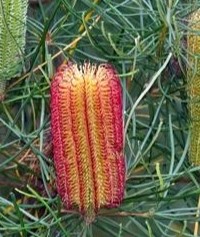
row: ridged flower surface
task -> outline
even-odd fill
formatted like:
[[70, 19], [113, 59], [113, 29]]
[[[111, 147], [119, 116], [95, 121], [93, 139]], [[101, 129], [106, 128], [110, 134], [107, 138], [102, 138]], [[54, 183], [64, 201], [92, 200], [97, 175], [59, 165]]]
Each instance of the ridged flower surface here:
[[5, 87], [6, 87], [6, 81], [16, 76], [21, 73], [22, 67], [22, 56], [24, 52], [25, 43], [26, 23], [26, 17], [28, 4], [28, 0], [0, 0], [0, 100], [3, 99]]
[[187, 37], [188, 53], [188, 59], [189, 63], [188, 70], [188, 93], [189, 99], [190, 123], [191, 139], [190, 143], [189, 156], [191, 163], [195, 165], [200, 165], [200, 9], [191, 15], [189, 23], [190, 30]]
[[67, 209], [76, 209], [80, 212], [90, 221], [101, 207], [115, 207], [119, 205], [123, 197], [125, 176], [125, 168], [123, 152], [123, 127], [122, 104], [122, 91], [119, 78], [116, 72], [110, 65], [106, 64], [96, 65], [88, 63], [80, 65], [69, 62], [61, 65], [53, 79], [51, 87], [51, 123], [54, 152], [54, 161], [57, 177], [57, 189]]

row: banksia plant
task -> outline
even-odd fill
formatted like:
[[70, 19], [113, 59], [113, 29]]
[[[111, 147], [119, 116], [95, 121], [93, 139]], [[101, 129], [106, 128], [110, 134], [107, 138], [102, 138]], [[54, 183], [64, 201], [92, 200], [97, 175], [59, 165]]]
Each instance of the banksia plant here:
[[22, 56], [24, 51], [25, 41], [26, 21], [26, 17], [28, 1], [26, 0], [1, 0], [0, 3], [0, 99], [2, 99], [4, 95], [4, 91], [6, 86], [6, 81], [16, 76], [21, 72], [22, 68]]
[[66, 209], [70, 210], [74, 209], [80, 212], [85, 218], [87, 222], [91, 222], [100, 208], [105, 207], [109, 208], [118, 206], [123, 198], [125, 175], [125, 167], [123, 153], [123, 127], [122, 104], [122, 92], [119, 78], [115, 70], [109, 64], [102, 64], [98, 66], [87, 63], [81, 66], [69, 62], [60, 66], [54, 77], [51, 87], [51, 124], [54, 152], [54, 160], [57, 177], [57, 188], [58, 192], [61, 197]]
[[189, 63], [187, 75], [188, 79], [188, 86], [189, 104], [190, 118], [191, 122], [190, 125], [191, 137], [189, 155], [190, 160], [192, 164], [196, 165], [200, 165], [200, 9], [199, 9], [191, 15], [189, 24], [190, 30], [188, 34], [187, 40], [188, 50], [188, 59]]

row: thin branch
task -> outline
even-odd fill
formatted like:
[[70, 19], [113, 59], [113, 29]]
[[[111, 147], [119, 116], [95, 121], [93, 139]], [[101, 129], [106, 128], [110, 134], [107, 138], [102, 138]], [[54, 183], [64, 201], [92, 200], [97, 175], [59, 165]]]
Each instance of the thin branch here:
[[[195, 222], [194, 231], [194, 237], [198, 237], [199, 227], [199, 221], [197, 221]], [[197, 209], [196, 218], [198, 218], [200, 214], [200, 196], [199, 196]]]
[[121, 211], [117, 212], [101, 212], [98, 214], [96, 215], [103, 216], [112, 216], [125, 217], [130, 216], [139, 217], [148, 218], [152, 216], [153, 214], [154, 213], [150, 211], [146, 212], [136, 213], [138, 212], [132, 212]]

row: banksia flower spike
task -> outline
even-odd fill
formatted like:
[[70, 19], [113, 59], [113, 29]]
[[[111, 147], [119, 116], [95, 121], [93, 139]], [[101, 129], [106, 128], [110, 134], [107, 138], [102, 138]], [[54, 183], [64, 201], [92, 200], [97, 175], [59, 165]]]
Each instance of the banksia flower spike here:
[[61, 197], [66, 209], [74, 209], [79, 211], [85, 218], [87, 222], [91, 222], [100, 208], [105, 207], [109, 208], [118, 206], [123, 198], [125, 175], [125, 167], [123, 153], [123, 127], [122, 104], [122, 92], [119, 78], [115, 70], [109, 64], [102, 64], [98, 66], [87, 63], [81, 66], [70, 62], [61, 65], [54, 77], [51, 87], [51, 128], [53, 140], [54, 154], [54, 161], [57, 177], [57, 188], [58, 192]]
[[190, 32], [188, 32], [187, 40], [188, 52], [188, 59], [189, 63], [187, 75], [188, 79], [188, 91], [189, 101], [190, 121], [191, 119], [190, 125], [191, 137], [189, 153], [189, 158], [192, 164], [196, 165], [200, 165], [200, 9], [191, 15], [190, 22], [189, 21]]
[[6, 81], [16, 76], [21, 72], [22, 68], [22, 55], [24, 51], [25, 40], [26, 22], [26, 17], [28, 2], [28, 0], [0, 0], [0, 100], [3, 99], [5, 87], [6, 87]]

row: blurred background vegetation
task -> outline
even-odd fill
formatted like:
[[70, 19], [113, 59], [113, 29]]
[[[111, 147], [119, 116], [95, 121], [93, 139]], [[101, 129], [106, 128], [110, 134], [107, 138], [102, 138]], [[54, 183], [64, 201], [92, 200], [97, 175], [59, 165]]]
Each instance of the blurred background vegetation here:
[[[26, 47], [24, 58], [23, 72], [20, 76], [10, 80], [7, 87], [5, 100], [0, 103], [0, 237], [9, 236], [16, 237], [20, 236], [55, 237], [69, 236], [94, 237], [162, 237], [166, 236], [173, 237], [200, 236], [199, 217], [200, 204], [199, 199], [200, 192], [199, 177], [200, 167], [193, 167], [188, 160], [189, 132], [186, 85], [187, 50], [186, 35], [189, 30], [188, 23], [189, 15], [200, 7], [200, 0], [93, 0], [47, 0], [29, 1], [27, 24]], [[115, 66], [120, 76], [123, 89], [123, 96], [125, 127], [125, 154], [127, 170], [125, 197], [119, 209], [101, 210], [96, 219], [90, 226], [86, 225], [82, 217], [76, 213], [66, 211], [56, 193], [55, 182], [55, 175], [52, 159], [52, 153], [50, 127], [49, 94], [50, 81], [58, 65], [69, 59], [80, 63], [85, 61], [98, 62], [109, 62]]]

